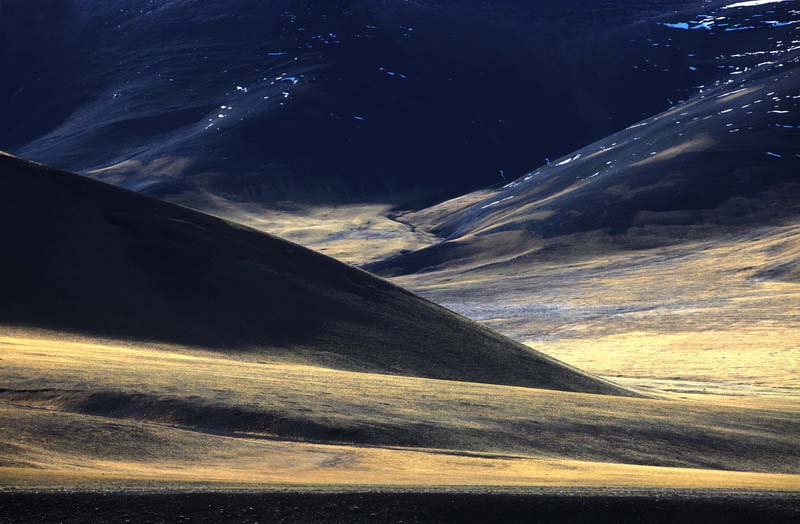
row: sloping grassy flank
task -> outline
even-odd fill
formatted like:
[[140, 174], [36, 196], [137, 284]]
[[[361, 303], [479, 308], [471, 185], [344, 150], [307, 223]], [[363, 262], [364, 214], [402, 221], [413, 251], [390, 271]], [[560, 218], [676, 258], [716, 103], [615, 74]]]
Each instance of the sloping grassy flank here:
[[344, 369], [599, 393], [631, 395], [629, 391], [566, 366], [367, 273], [291, 243], [210, 216], [11, 157], [0, 157], [0, 234], [6, 245], [0, 261], [0, 274], [5, 275], [0, 302], [0, 325], [46, 329], [62, 332], [202, 347], [223, 352], [265, 356], [286, 362], [309, 363]]
[[[277, 363], [244, 362], [209, 352], [190, 353], [93, 344], [4, 337], [0, 339], [2, 354], [0, 402], [119, 419], [166, 424], [212, 433], [310, 442], [448, 449], [455, 453], [480, 453], [667, 466], [800, 473], [800, 422], [797, 411], [766, 409], [740, 409], [699, 402], [638, 399], [342, 371]], [[86, 437], [71, 432], [44, 438], [48, 446], [78, 453]]]

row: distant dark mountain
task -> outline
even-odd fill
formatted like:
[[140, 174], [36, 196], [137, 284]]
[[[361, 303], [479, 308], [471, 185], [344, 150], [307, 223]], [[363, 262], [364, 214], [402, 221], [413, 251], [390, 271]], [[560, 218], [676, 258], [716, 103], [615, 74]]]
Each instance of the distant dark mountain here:
[[[713, 42], [733, 34], [739, 39], [737, 52], [717, 55], [716, 60], [724, 65], [725, 77], [701, 88], [698, 94], [668, 110], [541, 167], [499, 189], [479, 191], [406, 216], [401, 220], [446, 239], [443, 243], [371, 265], [369, 269], [391, 276], [454, 266], [478, 266], [487, 264], [528, 263], [552, 253], [583, 252], [592, 241], [607, 248], [646, 248], [763, 225], [777, 225], [800, 217], [800, 12], [789, 2], [771, 5], [713, 10], [684, 22], [674, 22], [678, 34], [695, 32]], [[715, 31], [695, 27], [702, 25], [726, 24]]]
[[429, 196], [447, 196], [514, 179], [548, 157], [554, 158], [668, 107], [701, 85], [726, 74], [714, 60], [720, 48], [729, 48], [734, 35], [719, 28], [719, 46], [704, 39], [717, 28], [685, 29], [663, 26], [693, 19], [696, 2], [685, 0], [614, 1], [574, 0], [559, 2], [445, 0], [409, 2], [274, 0], [149, 0], [1, 0], [0, 5], [0, 110], [4, 119], [0, 147], [18, 155], [102, 178], [127, 188], [163, 196], [198, 186], [239, 199], [360, 199], [376, 197], [399, 199], [418, 190]]

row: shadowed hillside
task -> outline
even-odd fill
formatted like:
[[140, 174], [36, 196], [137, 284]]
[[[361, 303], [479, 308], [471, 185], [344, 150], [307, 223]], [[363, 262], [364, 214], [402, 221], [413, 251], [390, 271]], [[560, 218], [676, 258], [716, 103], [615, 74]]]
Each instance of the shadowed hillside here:
[[0, 308], [0, 324], [133, 340], [165, 342], [246, 353], [297, 362], [309, 362], [341, 368], [591, 392], [622, 393], [626, 391], [566, 367], [366, 273], [287, 242], [215, 218], [63, 172], [59, 172], [4, 155], [0, 159], [0, 222], [5, 240], [11, 246], [0, 262], [5, 279]]
[[782, 58], [797, 44], [792, 2], [752, 8], [724, 8], [726, 0], [698, 3], [690, 0], [571, 0], [544, 4], [527, 0], [402, 2], [278, 0], [164, 0], [147, 4], [130, 0], [72, 0], [40, 2], [5, 0], [0, 6], [0, 110], [7, 124], [0, 130], [0, 149], [253, 227], [358, 265], [429, 246], [433, 239], [413, 228], [386, 218], [400, 210], [423, 206], [481, 187], [506, 184], [538, 165], [683, 102], [715, 83], [723, 83]]
[[446, 241], [429, 247], [367, 266], [372, 270], [389, 276], [450, 267], [477, 267], [502, 264], [523, 264], [573, 253], [576, 257], [601, 250], [654, 248], [704, 238], [725, 236], [762, 225], [773, 226], [793, 221], [800, 213], [797, 203], [800, 190], [800, 71], [800, 47], [796, 47], [779, 60], [703, 89], [702, 93], [671, 109], [554, 161], [498, 189], [475, 192], [399, 218]]
[[564, 153], [669, 106], [669, 100], [683, 99], [694, 85], [719, 75], [713, 66], [688, 70], [695, 47], [671, 44], [673, 33], [659, 23], [696, 4], [688, 0], [572, 0], [545, 4], [519, 0], [484, 2], [465, 0], [407, 2], [275, 0], [166, 0], [144, 3], [131, 0], [73, 0], [38, 2], [3, 0], [0, 21], [0, 64], [6, 74], [0, 85], [0, 109], [8, 121], [0, 133], [0, 147], [21, 156], [80, 173], [113, 166], [113, 171], [91, 173], [127, 188], [163, 196], [201, 187], [236, 200], [310, 200], [394, 198], [394, 204], [418, 195], [413, 189], [441, 198], [518, 176], [534, 162]]

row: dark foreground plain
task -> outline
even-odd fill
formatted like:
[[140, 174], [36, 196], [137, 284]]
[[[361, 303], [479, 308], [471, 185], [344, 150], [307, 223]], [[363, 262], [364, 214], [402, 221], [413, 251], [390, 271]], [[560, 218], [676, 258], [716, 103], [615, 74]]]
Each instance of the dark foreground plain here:
[[22, 524], [43, 522], [84, 523], [134, 522], [139, 523], [193, 522], [202, 523], [397, 523], [567, 523], [586, 522], [599, 523], [644, 522], [653, 524], [668, 523], [770, 523], [797, 522], [800, 517], [800, 498], [791, 495], [707, 493], [663, 492], [656, 494], [577, 494], [379, 493], [121, 493], [86, 492], [82, 493], [0, 493], [0, 524]]

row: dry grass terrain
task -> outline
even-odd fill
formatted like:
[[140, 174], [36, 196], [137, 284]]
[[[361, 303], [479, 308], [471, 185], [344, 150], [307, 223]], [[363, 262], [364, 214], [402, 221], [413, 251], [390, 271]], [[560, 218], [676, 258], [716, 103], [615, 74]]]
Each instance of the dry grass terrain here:
[[444, 305], [582, 369], [628, 384], [661, 390], [697, 393], [710, 390], [742, 398], [755, 394], [800, 401], [800, 285], [793, 276], [800, 256], [800, 225], [788, 225], [735, 232], [730, 235], [642, 251], [580, 253], [580, 248], [537, 260], [533, 272], [528, 261], [464, 271], [454, 270], [399, 277], [397, 281]]
[[753, 394], [777, 403], [800, 402], [800, 155], [796, 117], [800, 104], [800, 50], [775, 43], [774, 61], [750, 65], [748, 70], [708, 86], [673, 108], [554, 161], [496, 190], [478, 192], [397, 218], [441, 238], [438, 244], [367, 266], [400, 284], [514, 339], [585, 370], [646, 390], [691, 395], [714, 393], [744, 405]]
[[[222, 189], [216, 195], [183, 180], [188, 160], [164, 156], [147, 165], [128, 160], [92, 175], [172, 200], [166, 202], [0, 153], [0, 232], [4, 241], [0, 290], [0, 522], [303, 522], [477, 522], [692, 522], [794, 522], [800, 514], [800, 186], [795, 114], [800, 107], [800, 50], [775, 42], [769, 61], [737, 70], [670, 109], [507, 184], [392, 218], [388, 203], [328, 205], [247, 202]], [[270, 192], [246, 176], [233, 185], [261, 198]], [[125, 169], [144, 169], [138, 183]]]
[[800, 429], [796, 411], [734, 408], [704, 402], [638, 399], [349, 372], [305, 366], [240, 361], [211, 352], [173, 350], [13, 336], [1, 338], [2, 358], [0, 477], [4, 486], [143, 486], [150, 482], [176, 483], [197, 482], [244, 487], [292, 484], [321, 485], [464, 486], [595, 486], [685, 488], [744, 488], [766, 490], [800, 490], [800, 446], [794, 437]]
[[170, 196], [168, 201], [199, 210], [299, 244], [347, 263], [359, 265], [377, 261], [405, 252], [423, 248], [438, 240], [432, 235], [418, 231], [410, 226], [389, 218], [393, 211], [393, 205], [372, 203], [356, 204], [304, 204], [289, 202], [264, 204], [256, 202], [241, 202], [229, 200], [207, 192], [197, 190]]
[[368, 274], [297, 246], [237, 225], [9, 157], [2, 157], [2, 221], [14, 247], [2, 261], [7, 280], [0, 315], [0, 483], [4, 488], [236, 489], [431, 489], [543, 488], [568, 491], [587, 488], [800, 491], [800, 424], [797, 404], [774, 398], [739, 406], [711, 395], [700, 401], [684, 393], [656, 394], [642, 387], [625, 388], [577, 370], [496, 334]]
[[8, 157], [0, 157], [0, 230], [11, 247], [0, 260], [0, 273], [14, 276], [5, 281], [0, 308], [0, 325], [203, 348], [281, 362], [312, 364], [344, 369], [626, 395], [631, 392], [566, 366], [370, 274], [300, 246], [242, 226], [81, 177]]
[[[21, 488], [140, 488], [149, 486], [176, 487], [198, 484], [220, 488], [259, 489], [293, 486], [297, 488], [320, 486], [337, 487], [414, 487], [418, 489], [433, 487], [606, 487], [629, 488], [736, 489], [791, 491], [800, 490], [800, 475], [643, 466], [540, 458], [467, 456], [425, 450], [374, 448], [300, 443], [204, 434], [170, 427], [38, 411], [0, 409], [0, 418], [7, 424], [12, 421], [23, 424], [26, 431], [20, 433], [4, 431], [4, 438], [39, 440], [25, 445], [20, 454], [25, 466], [13, 465], [0, 469], [0, 486]], [[73, 442], [41, 441], [42, 436], [58, 432], [73, 435], [77, 429], [87, 438], [78, 449]]]

